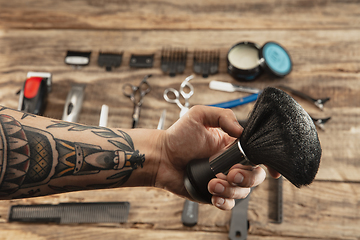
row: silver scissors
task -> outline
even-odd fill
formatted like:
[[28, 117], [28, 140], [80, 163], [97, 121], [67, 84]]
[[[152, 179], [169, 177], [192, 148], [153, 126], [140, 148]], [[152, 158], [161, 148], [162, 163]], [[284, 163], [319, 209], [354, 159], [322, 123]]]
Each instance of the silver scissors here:
[[148, 93], [150, 92], [151, 88], [147, 81], [148, 78], [152, 76], [153, 75], [148, 75], [147, 74], [137, 87], [133, 85], [128, 83], [123, 85], [123, 93], [125, 96], [130, 98], [134, 105], [134, 109], [132, 119], [133, 117], [132, 128], [136, 127], [139, 120], [140, 115], [140, 111], [143, 101], [144, 96]]
[[[194, 89], [192, 85], [192, 84], [188, 82], [195, 76], [192, 75], [188, 77], [181, 83], [179, 91], [173, 88], [166, 88], [163, 95], [165, 100], [170, 103], [176, 103], [181, 110], [180, 113], [180, 117], [182, 117], [189, 109], [189, 99], [194, 93]], [[183, 98], [184, 98], [185, 101], [184, 106], [180, 101], [180, 93]], [[169, 92], [174, 94], [176, 98], [171, 98], [168, 96]], [[183, 89], [187, 87], [191, 90], [189, 92], [185, 92]]]

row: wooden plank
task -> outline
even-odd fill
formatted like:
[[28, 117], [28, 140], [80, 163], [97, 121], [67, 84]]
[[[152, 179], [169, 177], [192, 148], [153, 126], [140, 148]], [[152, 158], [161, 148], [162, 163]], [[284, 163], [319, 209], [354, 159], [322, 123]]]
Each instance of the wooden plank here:
[[[208, 85], [211, 80], [221, 80], [261, 88], [271, 85], [285, 84], [315, 97], [331, 97], [323, 112], [304, 100], [295, 97], [312, 116], [319, 118], [331, 116], [331, 120], [326, 124], [326, 132], [318, 131], [324, 152], [317, 180], [360, 181], [360, 169], [358, 163], [360, 152], [358, 147], [360, 123], [359, 109], [360, 105], [360, 83], [359, 79], [360, 63], [360, 51], [358, 44], [360, 37], [358, 30], [288, 31], [220, 31], [203, 31], [199, 32], [185, 31], [129, 31], [123, 32], [111, 31], [35, 30], [2, 30], [0, 34], [0, 45], [5, 46], [0, 55], [0, 103], [8, 107], [17, 108], [18, 96], [14, 93], [20, 89], [28, 71], [49, 71], [53, 73], [54, 90], [49, 96], [49, 103], [44, 115], [60, 120], [67, 94], [73, 82], [87, 83], [85, 99], [79, 122], [87, 124], [98, 125], [101, 105], [106, 104], [110, 105], [109, 127], [131, 128], [132, 106], [129, 99], [122, 95], [121, 87], [125, 83], [138, 84], [145, 75], [154, 74], [149, 81], [153, 89], [147, 96], [142, 109], [139, 127], [155, 128], [162, 110], [167, 109], [166, 128], [178, 119], [179, 109], [163, 100], [162, 94], [167, 87], [178, 88], [183, 79], [192, 73], [191, 64], [191, 54], [194, 49], [220, 49], [221, 53], [220, 73], [205, 79], [198, 76], [193, 81], [196, 93], [190, 100], [190, 105], [215, 103], [234, 99], [247, 94], [241, 93], [226, 93], [208, 90]], [[286, 46], [294, 62], [293, 72], [284, 79], [275, 79], [266, 74], [256, 81], [249, 83], [243, 83], [233, 80], [226, 72], [226, 54], [231, 45], [239, 41], [239, 36], [261, 44], [270, 39], [276, 40]], [[187, 68], [184, 74], [171, 78], [163, 74], [160, 69], [160, 53], [164, 43], [176, 46], [189, 46], [189, 53]], [[100, 50], [120, 52], [124, 51], [123, 65], [112, 72], [107, 72], [96, 65], [97, 55]], [[93, 50], [90, 66], [75, 70], [63, 63], [67, 49]], [[130, 53], [140, 53], [155, 53], [155, 64], [153, 68], [136, 70], [128, 66]], [[245, 119], [251, 110], [252, 104], [233, 109], [238, 119]]]
[[195, 2], [191, 0], [180, 1], [172, 0], [148, 1], [144, 0], [130, 1], [113, 1], [109, 0], [99, 1], [85, 0], [69, 1], [38, 1], [34, 0], [28, 1], [24, 4], [22, 0], [0, 1], [0, 28], [27, 28], [50, 29], [146, 29], [150, 30], [157, 29], [238, 29], [339, 29], [354, 28], [358, 29], [360, 25], [358, 0], [347, 1], [327, 0], [299, 0], [287, 1], [269, 0], [265, 1], [259, 0], [252, 0], [240, 1], [232, 0]]
[[[84, 237], [89, 240], [96, 239], [135, 239], [158, 240], [167, 239], [182, 240], [187, 239], [210, 240], [228, 240], [227, 234], [223, 233], [209, 232], [190, 232], [184, 231], [162, 230], [155, 231], [147, 229], [125, 228], [119, 227], [115, 228], [86, 226], [67, 226], [45, 225], [36, 225], [36, 229], [34, 226], [21, 224], [14, 224], [12, 225], [0, 225], [0, 239], [3, 240], [18, 239], [37, 240], [50, 239], [54, 240], [61, 239], [77, 240]], [[278, 236], [274, 237], [270, 236], [256, 236], [250, 235], [247, 240], [291, 240], [301, 239], [303, 238]]]
[[[1, 223], [0, 225], [1, 233], [35, 235], [34, 239], [46, 236], [48, 238], [57, 237], [68, 237], [86, 235], [90, 239], [96, 239], [99, 235], [91, 233], [95, 231], [104, 232], [105, 236], [112, 236], [112, 234], [146, 235], [146, 239], [151, 239], [158, 235], [160, 239], [167, 239], [168, 234], [174, 233], [175, 239], [187, 237], [194, 239], [227, 239], [230, 217], [230, 211], [222, 211], [208, 205], [200, 205], [199, 220], [198, 225], [191, 228], [181, 225], [181, 213], [184, 200], [165, 191], [152, 188], [124, 188], [119, 189], [79, 192], [36, 198], [0, 202]], [[352, 183], [338, 183], [316, 182], [309, 187], [297, 189], [288, 182], [284, 181], [284, 220], [282, 224], [273, 223], [276, 191], [274, 191], [275, 186], [273, 180], [269, 179], [254, 190], [251, 196], [248, 214], [250, 224], [249, 239], [260, 239], [264, 237], [278, 237], [278, 239], [357, 239], [360, 235], [360, 206], [359, 202], [360, 190], [360, 185]], [[97, 224], [82, 226], [76, 226], [66, 225], [62, 226], [46, 225], [50, 228], [44, 228], [45, 224], [19, 224], [6, 222], [8, 207], [15, 204], [31, 204], [67, 202], [87, 202], [91, 201], [130, 201], [131, 207], [128, 223], [122, 225], [116, 224]], [[32, 229], [43, 229], [43, 231], [36, 231]], [[64, 235], [55, 235], [62, 231]]]

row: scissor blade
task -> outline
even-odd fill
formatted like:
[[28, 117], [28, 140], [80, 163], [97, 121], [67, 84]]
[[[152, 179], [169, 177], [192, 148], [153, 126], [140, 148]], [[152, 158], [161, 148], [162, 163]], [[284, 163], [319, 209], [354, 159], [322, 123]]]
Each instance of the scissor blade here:
[[159, 122], [157, 128], [157, 129], [162, 130], [164, 129], [164, 125], [166, 117], [166, 110], [163, 110], [163, 111], [159, 120]]

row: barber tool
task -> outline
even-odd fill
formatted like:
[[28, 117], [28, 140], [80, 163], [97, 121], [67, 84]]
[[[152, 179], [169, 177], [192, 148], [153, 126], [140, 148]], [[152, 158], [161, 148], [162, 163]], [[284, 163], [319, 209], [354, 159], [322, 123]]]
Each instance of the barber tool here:
[[255, 101], [256, 101], [260, 93], [256, 93], [245, 97], [236, 99], [234, 100], [223, 102], [221, 103], [206, 105], [209, 106], [224, 108], [231, 108], [242, 105]]
[[128, 218], [130, 206], [130, 202], [95, 202], [89, 203], [62, 203], [55, 205], [48, 204], [26, 205], [13, 205], [10, 209], [9, 222], [27, 222], [44, 223], [51, 222], [63, 224], [80, 223], [126, 223]]
[[[180, 113], [179, 118], [181, 118], [189, 109], [189, 101], [190, 97], [194, 94], [194, 90], [192, 85], [189, 81], [195, 77], [192, 75], [188, 77], [181, 83], [179, 91], [173, 88], [169, 88], [165, 90], [163, 95], [165, 100], [168, 102], [172, 103], [176, 103], [181, 110]], [[193, 202], [188, 200], [185, 200], [184, 206], [182, 214], [182, 221], [185, 226], [193, 226], [197, 224], [198, 216], [198, 203]], [[181, 104], [180, 99], [179, 101], [180, 95], [184, 98], [185, 102], [185, 105]], [[170, 98], [167, 94], [171, 93], [175, 95], [175, 98]], [[185, 87], [188, 87], [190, 90], [187, 94], [184, 90]]]
[[128, 83], [123, 85], [123, 94], [130, 99], [133, 103], [134, 107], [132, 119], [133, 119], [132, 126], [132, 128], [136, 128], [137, 124], [139, 120], [141, 107], [143, 102], [143, 99], [146, 94], [150, 92], [151, 88], [147, 81], [148, 78], [152, 76], [153, 75], [148, 75], [147, 74], [137, 87], [133, 85]]
[[293, 89], [289, 87], [282, 85], [280, 85], [279, 88], [283, 90], [293, 94], [302, 98], [312, 103], [321, 110], [323, 110], [324, 106], [325, 103], [331, 99], [329, 97], [317, 99], [311, 97], [299, 91]]
[[219, 51], [213, 50], [214, 51], [196, 50], [194, 51], [193, 64], [193, 71], [198, 74], [200, 74], [204, 77], [202, 78], [206, 78], [210, 75], [216, 74], [218, 72], [219, 66], [219, 57], [220, 55]]
[[109, 109], [108, 105], [103, 104], [101, 108], [100, 116], [99, 125], [101, 127], [107, 127], [108, 115]]
[[234, 92], [238, 91], [241, 92], [254, 93], [258, 93], [262, 90], [255, 88], [251, 87], [243, 86], [236, 85], [228, 82], [225, 82], [213, 80], [214, 81], [210, 81], [209, 86], [210, 89], [215, 90], [230, 92]]
[[90, 63], [90, 59], [91, 51], [89, 52], [71, 51], [67, 51], [67, 54], [65, 58], [65, 63], [72, 66], [77, 68], [80, 67], [86, 66]]
[[277, 210], [276, 223], [282, 223], [283, 219], [283, 178], [281, 175], [277, 180], [276, 178], [277, 188]]
[[230, 92], [240, 91], [245, 92], [252, 93], [254, 94], [241, 98], [240, 98], [233, 100], [215, 104], [207, 105], [210, 106], [224, 108], [231, 108], [249, 103], [255, 101], [258, 97], [261, 91], [260, 89], [248, 87], [239, 86], [226, 82], [216, 81], [212, 81], [208, 84], [210, 89], [223, 91]]
[[182, 215], [181, 219], [184, 226], [191, 227], [195, 226], [197, 224], [198, 220], [198, 212], [199, 204], [196, 202], [191, 201], [189, 200], [185, 200], [183, 208]]
[[154, 58], [154, 54], [146, 55], [138, 55], [132, 54], [130, 58], [130, 64], [129, 62], [130, 67], [137, 68], [152, 68], [153, 66]]
[[325, 131], [325, 126], [324, 124], [331, 119], [331, 117], [323, 118], [319, 118], [321, 119], [317, 118], [311, 117], [317, 127], [318, 127], [322, 130]]
[[[169, 88], [165, 89], [163, 96], [166, 101], [170, 103], [176, 103], [179, 108], [181, 109], [180, 113], [180, 117], [182, 117], [189, 109], [189, 99], [194, 93], [194, 89], [192, 85], [192, 84], [188, 82], [195, 76], [192, 75], [188, 77], [181, 83], [179, 91], [173, 88]], [[183, 98], [184, 98], [185, 102], [184, 106], [180, 101], [180, 93]], [[175, 98], [173, 98], [169, 97], [169, 93], [170, 93], [174, 94]], [[185, 92], [184, 90], [186, 87], [190, 90], [189, 92]]]
[[159, 120], [159, 122], [157, 128], [159, 130], [163, 130], [164, 128], [165, 121], [166, 117], [166, 109], [164, 109]]
[[247, 41], [238, 43], [231, 47], [228, 52], [227, 57], [228, 73], [237, 80], [252, 81], [258, 77], [264, 70], [277, 77], [283, 77], [287, 75], [291, 72], [292, 68], [292, 62], [290, 56], [286, 50], [279, 44], [275, 42], [266, 42], [260, 49], [260, 46], [252, 42], [245, 42]]
[[231, 240], [245, 240], [247, 239], [248, 227], [249, 227], [248, 220], [248, 216], [247, 214], [249, 201], [250, 197], [250, 192], [247, 197], [244, 199], [239, 199], [235, 200], [235, 205], [231, 212], [230, 228], [229, 231], [228, 238]]
[[161, 54], [161, 68], [164, 73], [168, 73], [173, 78], [176, 74], [180, 74], [184, 72], [186, 66], [187, 54], [187, 49], [181, 48], [163, 48]]
[[51, 90], [52, 84], [52, 75], [47, 72], [28, 72], [26, 80], [20, 92], [18, 110], [38, 115], [42, 115], [45, 108], [46, 102], [46, 98], [48, 94]]
[[98, 58], [98, 65], [101, 67], [105, 67], [106, 71], [110, 71], [114, 68], [116, 68], [120, 66], [122, 62], [122, 59], [123, 53], [115, 54], [117, 53], [108, 53], [100, 52]]
[[212, 195], [208, 191], [207, 186], [209, 181], [219, 173], [226, 173], [234, 165], [239, 163], [244, 165], [254, 165], [263, 164], [272, 168], [281, 174], [297, 187], [310, 184], [316, 176], [319, 167], [322, 150], [314, 122], [305, 110], [291, 97], [280, 89], [268, 87], [263, 90], [256, 103], [251, 113], [248, 121], [240, 138], [232, 143], [224, 150], [208, 159], [194, 160], [188, 163], [184, 180], [184, 184], [189, 194], [196, 200], [210, 204]]
[[70, 91], [67, 96], [65, 104], [63, 113], [62, 120], [70, 122], [77, 122], [81, 109], [83, 101], [84, 95], [85, 84], [80, 84], [77, 83], [73, 84]]

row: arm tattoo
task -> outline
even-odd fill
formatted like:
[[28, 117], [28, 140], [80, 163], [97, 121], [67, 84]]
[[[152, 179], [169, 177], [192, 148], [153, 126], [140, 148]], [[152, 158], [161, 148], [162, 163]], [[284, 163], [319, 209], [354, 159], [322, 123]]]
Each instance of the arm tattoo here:
[[94, 135], [105, 138], [117, 149], [113, 150], [104, 150], [100, 146], [77, 142], [72, 142], [62, 139], [55, 138], [50, 132], [20, 124], [19, 122], [9, 115], [0, 114], [0, 197], [8, 196], [21, 189], [27, 189], [27, 194], [23, 193], [17, 197], [27, 197], [33, 195], [41, 195], [39, 186], [48, 184], [51, 180], [69, 176], [78, 176], [82, 175], [95, 174], [101, 171], [112, 171], [106, 179], [108, 183], [102, 184], [81, 186], [71, 185], [60, 186], [49, 184], [48, 186], [54, 193], [59, 192], [108, 187], [115, 187], [124, 184], [130, 177], [133, 170], [143, 166], [145, 160], [145, 156], [135, 149], [131, 137], [123, 131], [119, 130], [116, 132], [106, 128], [87, 126], [80, 124], [56, 121], [45, 129], [56, 128], [64, 128], [68, 131], [81, 131], [90, 130]]

